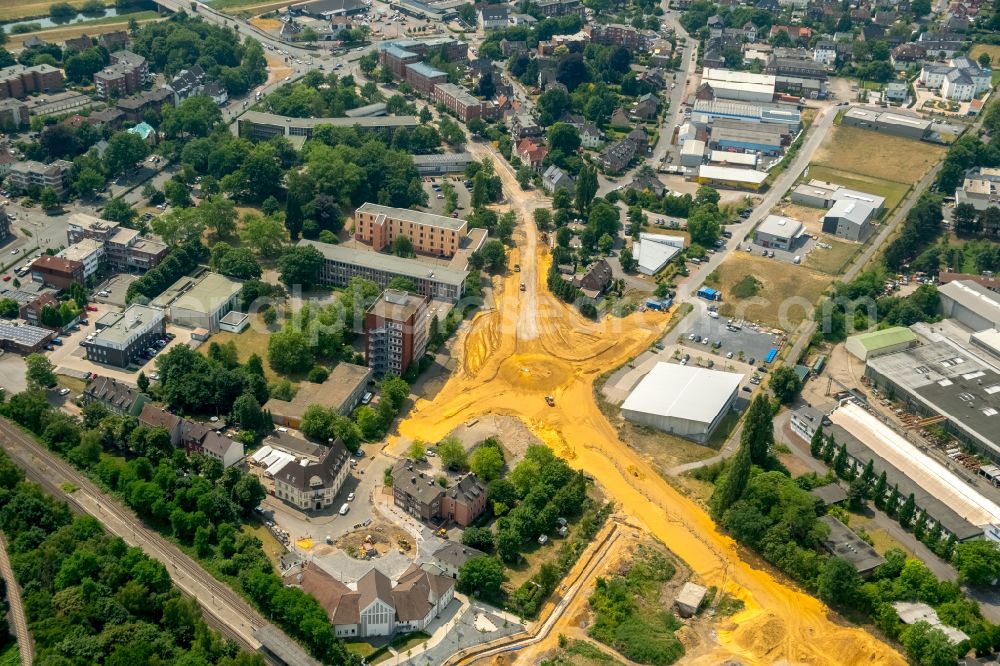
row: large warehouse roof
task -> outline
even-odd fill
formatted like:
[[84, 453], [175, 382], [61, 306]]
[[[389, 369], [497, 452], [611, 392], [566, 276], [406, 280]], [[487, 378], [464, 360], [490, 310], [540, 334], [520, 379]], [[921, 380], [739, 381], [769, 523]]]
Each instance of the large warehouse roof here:
[[803, 232], [804, 228], [803, 224], [799, 221], [791, 218], [775, 215], [768, 215], [762, 223], [755, 229], [759, 233], [763, 233], [780, 238], [796, 238]]
[[741, 379], [739, 374], [670, 363], [659, 362], [633, 390], [623, 404], [622, 409], [711, 424], [728, 403], [733, 393], [738, 389]]
[[943, 285], [939, 288], [940, 293], [985, 319], [1000, 324], [1000, 295], [972, 281], [962, 280], [955, 280]]
[[767, 172], [757, 170], [718, 166], [706, 165], [701, 165], [699, 168], [698, 176], [709, 180], [735, 182], [748, 183], [758, 185], [762, 183], [768, 176]]
[[935, 460], [922, 452], [901, 436], [856, 404], [848, 403], [835, 410], [830, 416], [831, 421], [851, 433], [876, 453], [910, 478], [918, 482], [929, 494], [942, 502], [968, 521], [980, 527], [1000, 523], [1000, 506], [985, 497]]
[[908, 328], [898, 326], [872, 332], [850, 336], [863, 346], [866, 350], [870, 352], [908, 342], [914, 342], [917, 340], [916, 335]]

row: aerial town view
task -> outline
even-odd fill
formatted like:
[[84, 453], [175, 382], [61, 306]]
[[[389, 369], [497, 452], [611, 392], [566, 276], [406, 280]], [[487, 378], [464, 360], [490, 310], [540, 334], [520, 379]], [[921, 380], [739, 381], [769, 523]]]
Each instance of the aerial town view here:
[[0, 0], [0, 666], [728, 665], [1000, 666], [1000, 101], [1000, 0]]

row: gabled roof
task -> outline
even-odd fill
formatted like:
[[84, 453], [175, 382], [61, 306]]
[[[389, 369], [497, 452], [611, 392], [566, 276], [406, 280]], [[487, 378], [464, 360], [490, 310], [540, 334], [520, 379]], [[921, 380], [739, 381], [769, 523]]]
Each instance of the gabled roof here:
[[181, 418], [151, 403], [147, 403], [143, 405], [142, 410], [138, 418], [140, 422], [152, 428], [159, 427], [163, 427], [169, 431], [172, 431], [180, 425], [182, 420]]
[[359, 595], [359, 610], [364, 610], [371, 606], [377, 599], [382, 601], [387, 605], [393, 607], [392, 585], [390, 580], [387, 576], [377, 569], [373, 568], [358, 581], [357, 586]]

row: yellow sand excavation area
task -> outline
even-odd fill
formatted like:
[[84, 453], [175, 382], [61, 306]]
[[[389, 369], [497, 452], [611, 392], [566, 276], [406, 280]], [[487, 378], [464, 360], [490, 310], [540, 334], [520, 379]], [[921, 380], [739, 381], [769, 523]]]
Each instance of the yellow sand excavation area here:
[[[735, 543], [717, 530], [711, 518], [697, 505], [673, 489], [640, 456], [620, 442], [614, 429], [601, 413], [592, 396], [593, 379], [642, 352], [659, 336], [669, 316], [650, 312], [595, 323], [585, 319], [549, 294], [544, 279], [550, 261], [547, 247], [539, 246], [532, 218], [533, 208], [551, 204], [536, 194], [521, 194], [514, 178], [502, 160], [493, 159], [508, 192], [517, 192], [513, 206], [519, 218], [518, 245], [509, 260], [523, 268], [498, 282], [496, 308], [478, 313], [457, 345], [463, 350], [460, 367], [433, 400], [420, 400], [399, 429], [403, 439], [393, 444], [401, 450], [409, 439], [438, 440], [463, 423], [485, 414], [516, 415], [559, 455], [595, 478], [623, 512], [640, 522], [678, 556], [704, 581], [744, 600], [746, 608], [718, 631], [719, 646], [709, 654], [695, 657], [692, 663], [717, 664], [733, 657], [746, 664], [905, 664], [900, 654], [865, 631], [835, 622], [822, 602], [785, 585], [741, 559]], [[487, 155], [489, 148], [475, 142], [468, 146], [480, 158]], [[555, 397], [555, 407], [546, 406], [545, 395]], [[527, 291], [518, 291], [521, 280]]]

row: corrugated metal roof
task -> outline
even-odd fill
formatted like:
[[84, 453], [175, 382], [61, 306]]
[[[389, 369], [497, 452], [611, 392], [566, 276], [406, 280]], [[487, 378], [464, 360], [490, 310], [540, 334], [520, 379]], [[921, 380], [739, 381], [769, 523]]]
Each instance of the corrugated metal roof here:
[[916, 341], [916, 336], [910, 329], [903, 327], [893, 327], [868, 333], [860, 334], [851, 337], [856, 340], [869, 351], [881, 349], [908, 342]]

